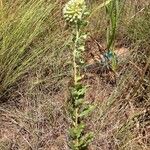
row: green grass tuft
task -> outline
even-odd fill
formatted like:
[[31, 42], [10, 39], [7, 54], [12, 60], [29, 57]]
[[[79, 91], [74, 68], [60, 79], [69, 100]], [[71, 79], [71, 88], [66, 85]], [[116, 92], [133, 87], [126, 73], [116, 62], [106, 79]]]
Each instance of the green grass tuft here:
[[[57, 3], [52, 1], [46, 3], [45, 0], [31, 0], [29, 1], [19, 1], [9, 2], [1, 1], [0, 22], [0, 95], [16, 82], [22, 75], [36, 66], [39, 61], [41, 61], [41, 58], [47, 54], [52, 53], [51, 51], [52, 47], [54, 50], [55, 43], [59, 45], [59, 41], [62, 41], [61, 34], [61, 29], [57, 28], [58, 23], [56, 19], [58, 17], [58, 13], [56, 9]], [[59, 39], [58, 37], [59, 34]]]

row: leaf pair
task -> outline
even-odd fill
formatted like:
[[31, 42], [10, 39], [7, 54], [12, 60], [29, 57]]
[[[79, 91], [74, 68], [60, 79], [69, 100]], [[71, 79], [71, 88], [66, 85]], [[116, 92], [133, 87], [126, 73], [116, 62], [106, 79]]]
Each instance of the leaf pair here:
[[74, 101], [79, 100], [83, 98], [84, 98], [84, 97], [87, 87], [82, 85], [82, 84], [79, 83], [77, 84], [72, 88], [71, 93], [72, 97]]
[[[79, 124], [78, 127], [74, 128], [71, 128], [70, 131], [70, 135], [74, 140], [71, 141], [69, 145], [72, 150], [80, 150], [87, 149], [87, 147], [91, 141], [92, 141], [94, 136], [92, 132], [86, 133], [88, 134], [83, 135], [83, 131], [85, 127], [85, 125], [83, 124]], [[78, 141], [75, 140], [78, 139]]]

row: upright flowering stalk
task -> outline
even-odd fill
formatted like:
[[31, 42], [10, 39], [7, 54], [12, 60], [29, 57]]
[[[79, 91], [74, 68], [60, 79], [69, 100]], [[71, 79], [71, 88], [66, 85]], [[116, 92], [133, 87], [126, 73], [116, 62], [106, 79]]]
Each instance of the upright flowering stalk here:
[[64, 17], [67, 23], [69, 23], [72, 27], [73, 31], [72, 32], [72, 37], [73, 35], [72, 41], [74, 46], [73, 55], [73, 59], [74, 79], [74, 84], [71, 88], [70, 112], [72, 121], [72, 123], [71, 127], [69, 131], [69, 136], [70, 138], [69, 145], [72, 150], [81, 150], [86, 149], [88, 145], [91, 141], [93, 138], [93, 133], [89, 132], [90, 133], [85, 133], [85, 125], [84, 120], [87, 115], [92, 111], [94, 107], [84, 100], [85, 94], [87, 87], [88, 86], [84, 86], [81, 82], [81, 80], [83, 76], [81, 73], [81, 68], [83, 67], [84, 63], [83, 56], [85, 41], [87, 36], [85, 32], [82, 30], [86, 27], [87, 21], [85, 21], [85, 20], [88, 15], [85, 2], [84, 0], [70, 0], [65, 6], [63, 12]]

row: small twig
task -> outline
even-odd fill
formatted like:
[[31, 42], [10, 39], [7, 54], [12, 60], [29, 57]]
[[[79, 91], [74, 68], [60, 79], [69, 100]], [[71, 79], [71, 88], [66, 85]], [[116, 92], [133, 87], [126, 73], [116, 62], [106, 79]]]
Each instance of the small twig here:
[[143, 80], [145, 75], [150, 63], [150, 57], [149, 57], [143, 71], [141, 79]]
[[130, 19], [132, 19], [144, 10], [146, 7], [143, 8], [131, 17]]
[[100, 52], [100, 55], [104, 50], [105, 52], [105, 48], [95, 39], [91, 36], [90, 37], [93, 41], [93, 42], [97, 44], [99, 52]]
[[131, 61], [128, 62], [132, 65], [139, 71], [140, 75], [142, 75], [142, 69], [137, 66], [136, 64]]
[[104, 7], [105, 7], [113, 0], [107, 0], [94, 9], [89, 17], [90, 19], [92, 17], [94, 13], [97, 13], [95, 12], [103, 8]]
[[141, 77], [138, 84], [134, 89], [133, 93], [131, 97], [131, 99], [139, 88], [144, 79], [145, 74], [149, 66], [150, 62], [150, 57], [149, 57], [147, 62], [144, 68], [144, 71], [141, 71], [140, 75], [141, 73]]

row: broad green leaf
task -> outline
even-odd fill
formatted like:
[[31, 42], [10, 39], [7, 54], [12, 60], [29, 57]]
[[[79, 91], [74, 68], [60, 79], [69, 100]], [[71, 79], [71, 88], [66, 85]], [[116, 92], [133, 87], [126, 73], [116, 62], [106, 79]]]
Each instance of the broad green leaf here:
[[85, 49], [84, 45], [81, 45], [78, 49], [83, 52]]
[[85, 148], [90, 144], [88, 143], [92, 142], [94, 136], [93, 132], [89, 132], [91, 133], [87, 133], [86, 135], [82, 136], [82, 138], [80, 140], [79, 144], [80, 148]]
[[89, 113], [90, 113], [94, 110], [95, 106], [91, 105], [90, 105], [82, 111], [79, 115], [79, 117], [85, 117], [89, 115]]
[[81, 80], [83, 77], [81, 76], [77, 76], [76, 78], [77, 82]]
[[76, 137], [79, 138], [80, 138], [83, 131], [85, 127], [85, 125], [83, 124], [78, 124], [77, 128], [75, 128]]
[[81, 123], [76, 126], [78, 127], [74, 127], [69, 130], [70, 136], [73, 138], [80, 138], [83, 131], [85, 127], [86, 126], [82, 123]]
[[76, 100], [75, 102], [75, 106], [78, 107], [84, 103], [84, 99], [81, 98], [81, 99]]

